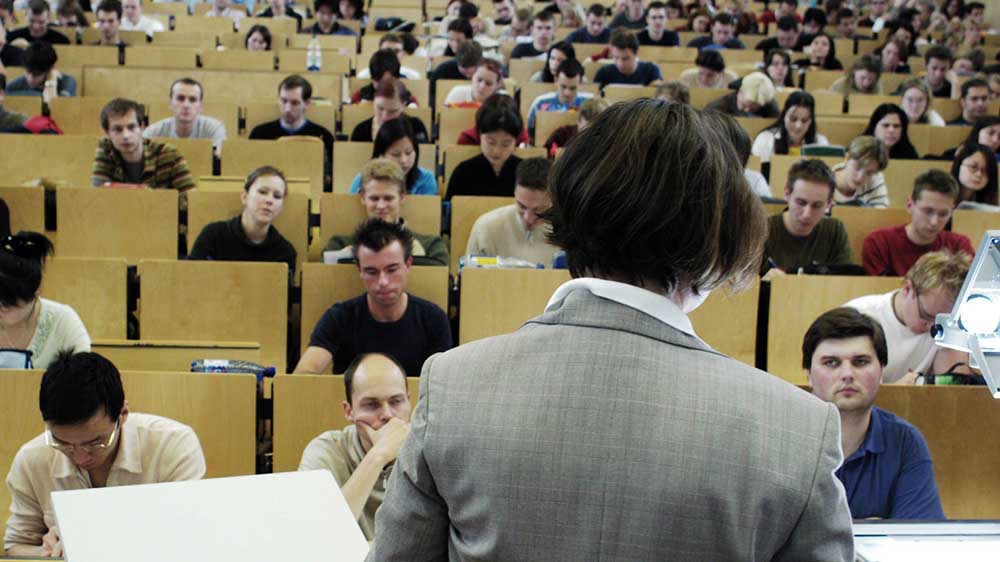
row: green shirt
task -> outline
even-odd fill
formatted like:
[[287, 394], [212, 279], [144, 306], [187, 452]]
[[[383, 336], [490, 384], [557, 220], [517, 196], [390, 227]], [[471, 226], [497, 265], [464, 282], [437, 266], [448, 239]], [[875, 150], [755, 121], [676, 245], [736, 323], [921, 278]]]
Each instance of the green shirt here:
[[28, 116], [24, 114], [5, 110], [0, 106], [0, 130], [2, 130], [20, 126], [28, 119]]
[[842, 223], [835, 218], [823, 217], [809, 236], [803, 237], [792, 236], [786, 229], [783, 220], [783, 213], [778, 213], [771, 216], [768, 221], [768, 237], [765, 245], [764, 256], [761, 273], [765, 273], [771, 266], [769, 259], [776, 263], [778, 267], [789, 273], [796, 273], [799, 268], [814, 264], [825, 265], [850, 264], [850, 247], [847, 233]]
[[[413, 238], [413, 249], [412, 253], [414, 265], [450, 266], [448, 249], [442, 237], [438, 236], [418, 234], [411, 231]], [[353, 235], [336, 235], [331, 237], [322, 251], [336, 251], [353, 245]]]
[[[151, 188], [175, 189], [179, 191], [184, 191], [194, 188], [195, 184], [183, 156], [171, 145], [144, 139], [143, 144], [143, 160], [142, 183]], [[105, 138], [99, 141], [92, 172], [92, 184], [96, 187], [102, 186], [105, 182], [120, 183], [129, 183], [125, 162], [120, 152], [115, 149], [110, 140]]]

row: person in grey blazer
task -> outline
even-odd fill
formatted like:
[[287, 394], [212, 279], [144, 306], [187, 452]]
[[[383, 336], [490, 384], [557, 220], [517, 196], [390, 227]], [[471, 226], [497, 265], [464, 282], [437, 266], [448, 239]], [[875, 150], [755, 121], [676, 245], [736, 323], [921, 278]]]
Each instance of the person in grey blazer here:
[[552, 242], [565, 250], [573, 279], [556, 290], [544, 313], [511, 334], [477, 341], [427, 359], [422, 371], [419, 402], [377, 518], [369, 561], [614, 561], [705, 560], [853, 561], [853, 540], [849, 508], [834, 470], [841, 464], [839, 415], [836, 408], [769, 374], [754, 369], [714, 351], [696, 335], [687, 316], [716, 286], [740, 283], [755, 273], [765, 233], [764, 209], [745, 182], [738, 156], [717, 118], [681, 104], [645, 99], [615, 105], [600, 115], [556, 161], [550, 176]]

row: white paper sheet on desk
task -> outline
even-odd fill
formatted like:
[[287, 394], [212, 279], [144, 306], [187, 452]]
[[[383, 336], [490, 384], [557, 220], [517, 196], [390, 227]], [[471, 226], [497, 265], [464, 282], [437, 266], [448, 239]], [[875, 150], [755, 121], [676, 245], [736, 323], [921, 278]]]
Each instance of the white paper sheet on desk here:
[[59, 492], [52, 493], [53, 502], [68, 562], [176, 562], [184, 560], [202, 560], [212, 562], [273, 562], [281, 560], [315, 560], [359, 562], [366, 556], [369, 547], [331, 472], [319, 470], [194, 481]]

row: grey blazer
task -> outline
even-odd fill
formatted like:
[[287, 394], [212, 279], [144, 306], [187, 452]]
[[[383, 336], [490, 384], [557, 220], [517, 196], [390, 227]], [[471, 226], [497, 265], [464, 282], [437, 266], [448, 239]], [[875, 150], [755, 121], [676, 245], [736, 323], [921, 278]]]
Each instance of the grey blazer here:
[[639, 311], [577, 289], [556, 306], [511, 334], [477, 341], [431, 358], [424, 365], [412, 428], [393, 470], [384, 503], [376, 515], [376, 533], [368, 561], [481, 560], [607, 561], [712, 560], [854, 561], [851, 519], [843, 488], [833, 473], [841, 463], [839, 415], [836, 408], [783, 381], [721, 355], [694, 338]]

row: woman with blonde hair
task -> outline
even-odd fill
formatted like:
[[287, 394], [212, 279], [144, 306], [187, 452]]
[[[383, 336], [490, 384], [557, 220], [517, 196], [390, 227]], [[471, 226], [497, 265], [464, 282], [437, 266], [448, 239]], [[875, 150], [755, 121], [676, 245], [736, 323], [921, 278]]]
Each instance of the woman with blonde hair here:
[[912, 77], [902, 82], [899, 88], [901, 95], [900, 105], [906, 113], [911, 124], [926, 124], [934, 126], [946, 126], [945, 120], [932, 108], [933, 97], [929, 88], [920, 77]]

